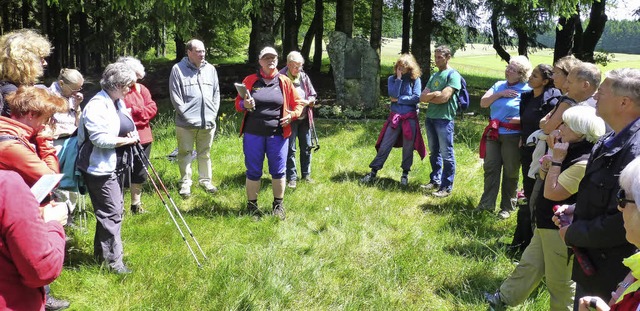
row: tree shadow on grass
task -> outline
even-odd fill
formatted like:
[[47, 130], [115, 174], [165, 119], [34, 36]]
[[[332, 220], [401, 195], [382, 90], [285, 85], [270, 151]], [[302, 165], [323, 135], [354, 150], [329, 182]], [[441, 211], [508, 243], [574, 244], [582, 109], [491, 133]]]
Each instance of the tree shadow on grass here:
[[402, 186], [398, 180], [387, 177], [377, 177], [374, 181], [367, 183], [363, 183], [359, 181], [367, 174], [362, 172], [350, 171], [342, 171], [330, 177], [330, 180], [335, 183], [356, 182], [359, 186], [364, 187], [373, 187], [377, 188], [381, 190], [407, 193], [422, 192], [420, 185], [415, 183], [411, 183], [406, 186]]

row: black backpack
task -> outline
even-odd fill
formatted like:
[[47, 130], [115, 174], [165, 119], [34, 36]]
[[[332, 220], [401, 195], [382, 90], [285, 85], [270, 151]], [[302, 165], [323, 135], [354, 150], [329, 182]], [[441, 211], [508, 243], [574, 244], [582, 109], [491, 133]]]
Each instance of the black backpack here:
[[[463, 111], [469, 108], [470, 102], [470, 96], [467, 88], [467, 84], [465, 79], [460, 75], [461, 85], [460, 90], [453, 96], [457, 96], [458, 110], [459, 111]], [[452, 73], [457, 71], [453, 69], [450, 69], [452, 70], [448, 73], [447, 80], [448, 81], [449, 80]]]

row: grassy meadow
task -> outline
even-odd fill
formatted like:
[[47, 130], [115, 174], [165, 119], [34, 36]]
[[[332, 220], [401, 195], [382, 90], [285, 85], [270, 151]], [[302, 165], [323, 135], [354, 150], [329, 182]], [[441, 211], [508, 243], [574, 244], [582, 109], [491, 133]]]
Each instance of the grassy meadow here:
[[[184, 200], [178, 194], [178, 165], [164, 158], [176, 146], [172, 113], [158, 115], [153, 125], [155, 139], [151, 159], [208, 258], [199, 269], [171, 219], [149, 183], [144, 186], [143, 203], [149, 213], [133, 216], [128, 213], [129, 197], [125, 198], [126, 214], [123, 225], [125, 262], [134, 272], [126, 276], [113, 275], [92, 259], [95, 217], [89, 212], [87, 228], [72, 229], [65, 267], [60, 278], [51, 285], [54, 294], [71, 302], [71, 310], [487, 310], [481, 293], [495, 290], [514, 267], [514, 260], [508, 257], [501, 243], [510, 242], [516, 217], [501, 221], [494, 214], [473, 212], [482, 191], [482, 167], [477, 155], [477, 145], [486, 119], [479, 115], [457, 120], [455, 140], [457, 172], [453, 195], [442, 200], [425, 196], [419, 185], [429, 181], [430, 165], [415, 155], [408, 188], [399, 185], [401, 152], [397, 149], [392, 152], [376, 183], [362, 186], [357, 180], [369, 171], [368, 165], [375, 155], [374, 145], [383, 120], [317, 120], [321, 149], [313, 154], [312, 169], [313, 184], [299, 182], [296, 190], [287, 189], [285, 195], [286, 221], [279, 221], [270, 215], [256, 221], [245, 214], [244, 168], [241, 139], [237, 134], [240, 118], [228, 97], [222, 103], [218, 132], [212, 149], [213, 181], [220, 190], [213, 196], [194, 186], [191, 198]], [[452, 63], [470, 81], [485, 81], [490, 84], [473, 84], [475, 95], [501, 77], [504, 65], [490, 49], [459, 51]], [[549, 298], [542, 285], [518, 310], [547, 310]], [[269, 176], [265, 167], [258, 204], [262, 210], [270, 210], [272, 199]], [[388, 52], [382, 61], [388, 66], [398, 55]], [[541, 62], [551, 57], [543, 51], [532, 58]], [[479, 111], [476, 96], [471, 110]], [[193, 241], [187, 234], [187, 240], [200, 255]], [[399, 51], [387, 46], [385, 51]]]

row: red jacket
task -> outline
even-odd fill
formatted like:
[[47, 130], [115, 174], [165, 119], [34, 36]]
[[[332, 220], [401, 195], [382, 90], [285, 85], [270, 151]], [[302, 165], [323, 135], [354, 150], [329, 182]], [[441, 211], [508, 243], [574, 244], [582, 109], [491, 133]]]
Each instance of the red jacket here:
[[[59, 173], [59, 165], [55, 150], [52, 143], [52, 137], [40, 133], [34, 134], [32, 128], [22, 123], [6, 117], [0, 117], [0, 170], [11, 170], [17, 172], [24, 180], [30, 188], [42, 176], [46, 174], [55, 174]], [[10, 136], [19, 138], [19, 140], [11, 139], [4, 140], [3, 136], [5, 137]]]
[[17, 173], [9, 171], [0, 171], [0, 310], [44, 310], [45, 300], [43, 286], [50, 283], [61, 274], [64, 259], [65, 237], [63, 228], [58, 222], [52, 221], [45, 224], [40, 215], [39, 206], [29, 189]]
[[151, 97], [149, 90], [143, 85], [139, 83], [135, 83], [134, 86], [129, 93], [125, 95], [124, 100], [126, 107], [131, 109], [131, 115], [133, 119], [140, 138], [140, 142], [143, 144], [151, 143], [153, 141], [152, 132], [149, 123], [157, 115], [157, 106], [155, 102]]
[[[304, 105], [298, 105], [299, 96], [290, 79], [283, 74], [279, 74], [278, 76], [283, 94], [283, 111], [289, 111], [292, 116], [292, 121], [297, 119], [301, 114], [304, 108]], [[244, 115], [240, 130], [240, 136], [242, 135], [245, 121], [248, 113], [241, 104], [243, 99], [238, 94], [235, 100], [235, 107], [238, 112], [244, 112]], [[246, 77], [243, 81], [249, 93], [252, 89], [253, 85], [258, 79], [258, 74], [253, 74]], [[283, 137], [286, 138], [290, 136], [291, 132], [290, 124], [283, 126]], [[281, 117], [285, 116], [281, 113]]]

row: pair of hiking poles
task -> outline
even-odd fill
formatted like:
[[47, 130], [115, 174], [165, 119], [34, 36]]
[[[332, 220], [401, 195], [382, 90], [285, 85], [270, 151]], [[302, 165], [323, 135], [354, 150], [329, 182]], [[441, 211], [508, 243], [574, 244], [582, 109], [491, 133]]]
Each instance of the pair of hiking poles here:
[[[174, 214], [179, 217], [185, 229], [191, 237], [205, 260], [209, 260], [208, 259], [192, 232], [166, 187], [162, 181], [157, 171], [150, 161], [140, 143], [137, 143], [132, 147], [133, 155], [140, 157], [142, 165], [155, 191], [161, 200], [170, 217], [178, 230], [184, 242], [186, 243], [187, 247], [195, 260], [199, 268], [203, 267], [186, 237]], [[167, 199], [163, 196], [160, 190], [161, 187]], [[168, 200], [173, 208], [173, 213], [167, 201]], [[153, 175], [149, 172], [149, 168], [153, 173]]]

